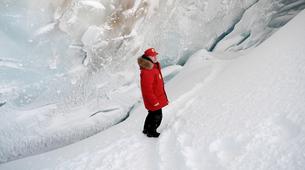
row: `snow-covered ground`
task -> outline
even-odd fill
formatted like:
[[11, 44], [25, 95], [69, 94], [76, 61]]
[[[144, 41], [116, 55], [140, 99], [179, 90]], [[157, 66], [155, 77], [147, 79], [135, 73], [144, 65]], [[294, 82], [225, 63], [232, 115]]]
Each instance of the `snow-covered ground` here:
[[248, 51], [237, 53], [210, 53], [205, 50], [200, 50], [190, 57], [186, 64], [181, 68], [174, 67], [168, 70], [180, 70], [166, 85], [170, 101], [170, 105], [164, 108], [164, 118], [160, 128], [161, 136], [157, 139], [145, 137], [141, 132], [146, 111], [141, 103], [131, 111], [128, 119], [117, 125], [88, 138], [59, 149], [0, 165], [0, 170], [33, 169], [82, 169], [90, 169], [113, 170], [125, 169], [132, 170], [138, 169], [153, 170], [159, 169], [164, 170], [209, 169], [213, 170], [220, 169], [244, 169], [285, 170], [289, 169], [302, 170], [305, 166], [305, 82], [305, 22], [305, 10], [259, 46]]

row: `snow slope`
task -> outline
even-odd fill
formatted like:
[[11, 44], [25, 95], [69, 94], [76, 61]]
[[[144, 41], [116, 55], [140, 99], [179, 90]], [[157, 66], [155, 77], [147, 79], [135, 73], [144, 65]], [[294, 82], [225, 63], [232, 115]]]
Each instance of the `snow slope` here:
[[137, 169], [154, 170], [159, 169], [163, 170], [210, 169], [241, 169], [288, 170], [286, 169], [302, 170], [305, 165], [305, 100], [305, 42], [305, 10], [258, 47], [239, 57], [231, 60], [223, 58], [220, 54], [210, 53], [202, 50], [193, 55], [187, 63], [174, 78], [167, 83], [166, 87], [170, 101], [170, 105], [164, 109], [164, 120], [159, 130], [161, 134], [159, 139], [148, 138], [141, 134], [142, 126], [146, 112], [142, 105], [135, 108], [127, 120], [100, 133], [71, 145], [45, 153], [0, 165], [0, 170], [33, 169], [92, 169], [111, 170], [126, 169], [133, 170]]

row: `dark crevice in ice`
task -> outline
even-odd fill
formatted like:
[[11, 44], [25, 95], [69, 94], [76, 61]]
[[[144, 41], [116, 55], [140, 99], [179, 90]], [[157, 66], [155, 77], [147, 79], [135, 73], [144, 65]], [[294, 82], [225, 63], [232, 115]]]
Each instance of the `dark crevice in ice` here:
[[287, 5], [284, 5], [278, 13], [280, 14], [282, 13], [289, 12], [291, 10], [299, 11], [305, 8], [305, 2], [304, 0], [300, 0], [293, 2], [290, 1], [292, 0], [287, 0], [281, 3], [285, 3], [283, 4], [287, 3]]
[[2, 102], [1, 104], [0, 102], [0, 107], [4, 106], [6, 103], [7, 102]]
[[286, 5], [282, 5], [284, 6], [275, 14], [274, 15], [272, 19], [268, 24], [268, 27], [276, 29], [281, 27], [283, 26], [299, 12], [305, 8], [305, 1], [303, 0], [297, 1], [292, 3], [291, 0], [287, 0], [281, 3], [287, 3]]
[[251, 33], [250, 32], [246, 34], [243, 38], [243, 39], [240, 40], [237, 44], [237, 46], [241, 44], [251, 36]]
[[109, 112], [120, 109], [118, 108], [111, 108], [113, 109], [109, 109], [101, 110], [96, 112], [89, 116], [91, 117], [99, 113], [104, 113]]
[[242, 34], [243, 38], [238, 42], [239, 43], [233, 44], [227, 48], [226, 49], [225, 51], [229, 50], [229, 49], [240, 45], [244, 42], [251, 36], [251, 32], [246, 32]]
[[219, 36], [217, 37], [216, 38], [212, 44], [208, 49], [208, 51], [212, 52], [220, 41], [221, 41], [234, 30], [235, 26], [240, 22], [244, 15], [246, 11], [259, 2], [259, 0], [256, 0], [255, 2], [248, 7], [243, 11], [242, 11], [241, 15], [238, 16], [230, 27]]
[[116, 123], [113, 125], [116, 125], [123, 122], [129, 118], [130, 114], [136, 107], [140, 102], [138, 100], [138, 102], [132, 105], [127, 113], [125, 117], [124, 117]]

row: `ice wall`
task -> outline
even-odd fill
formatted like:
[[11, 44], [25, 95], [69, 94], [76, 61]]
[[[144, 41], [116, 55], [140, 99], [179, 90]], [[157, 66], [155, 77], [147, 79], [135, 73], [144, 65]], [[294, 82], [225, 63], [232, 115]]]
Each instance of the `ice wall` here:
[[[1, 37], [1, 44], [0, 63], [2, 67], [0, 87], [2, 94], [1, 101], [15, 100], [13, 105], [22, 105], [31, 103], [29, 99], [21, 101], [18, 96], [24, 88], [31, 88], [33, 83], [44, 88], [48, 82], [64, 81], [62, 77], [76, 81], [75, 79], [81, 80], [81, 75], [85, 75], [100, 71], [101, 69], [115, 71], [134, 68], [134, 60], [148, 47], [154, 46], [160, 53], [160, 60], [164, 66], [175, 64], [183, 64], [192, 53], [203, 47], [211, 51], [238, 50], [250, 48], [258, 45], [305, 7], [305, 0], [250, 0], [244, 1], [222, 0], [207, 0], [203, 1], [193, 0], [170, 0], [166, 1], [130, 0], [66, 0], [46, 1], [42, 2], [37, 0], [9, 1], [1, 1], [1, 16], [0, 21], [3, 26], [0, 31]], [[4, 96], [7, 92], [13, 92], [8, 96]], [[30, 98], [39, 94], [32, 94]]]

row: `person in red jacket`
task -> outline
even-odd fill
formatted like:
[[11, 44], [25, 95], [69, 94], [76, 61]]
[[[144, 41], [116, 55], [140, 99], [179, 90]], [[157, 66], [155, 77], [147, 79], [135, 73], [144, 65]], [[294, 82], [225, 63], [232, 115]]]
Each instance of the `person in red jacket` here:
[[161, 134], [156, 131], [161, 123], [162, 119], [162, 108], [168, 105], [168, 101], [164, 86], [163, 76], [162, 76], [160, 63], [157, 61], [157, 57], [158, 53], [156, 52], [154, 48], [148, 48], [140, 58], [138, 58], [138, 62], [141, 71], [140, 76], [141, 80], [141, 90], [144, 103], [145, 107], [148, 111], [148, 114], [145, 120], [143, 132], [145, 134], [149, 137], [157, 137]]

